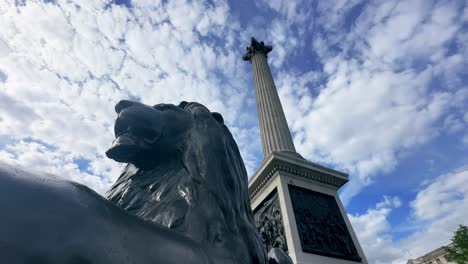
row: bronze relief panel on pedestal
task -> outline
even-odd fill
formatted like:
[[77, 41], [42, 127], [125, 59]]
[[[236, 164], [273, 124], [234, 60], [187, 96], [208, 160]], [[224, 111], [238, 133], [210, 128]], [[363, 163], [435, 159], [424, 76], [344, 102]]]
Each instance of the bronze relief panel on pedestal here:
[[360, 262], [361, 258], [358, 253], [336, 201], [333, 196], [291, 185], [289, 185], [289, 191], [302, 249], [304, 252]]
[[284, 232], [284, 228], [278, 196], [277, 190], [275, 189], [270, 193], [260, 205], [255, 208], [254, 213], [254, 218], [256, 226], [268, 253], [272, 248], [279, 248], [288, 254], [288, 249]]

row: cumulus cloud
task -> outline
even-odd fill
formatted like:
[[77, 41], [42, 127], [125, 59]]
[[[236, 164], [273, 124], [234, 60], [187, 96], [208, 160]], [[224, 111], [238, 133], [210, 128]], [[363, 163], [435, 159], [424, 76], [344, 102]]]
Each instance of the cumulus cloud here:
[[122, 167], [113, 163], [97, 157], [88, 165], [86, 169], [79, 167], [80, 157], [75, 156], [73, 153], [60, 150], [41, 142], [29, 141], [25, 141], [21, 140], [13, 145], [7, 145], [4, 149], [0, 151], [0, 159], [5, 162], [22, 166], [39, 173], [49, 173], [63, 177], [65, 179], [76, 181], [91, 187], [98, 192], [104, 193], [112, 182], [116, 180], [118, 174]]
[[[463, 81], [463, 70], [467, 65], [465, 48], [458, 45], [461, 30], [464, 18], [459, 1], [432, 3], [427, 1], [393, 2], [389, 1], [376, 3], [360, 4], [356, 1], [348, 1], [341, 4], [324, 2], [318, 5], [318, 22], [314, 24], [316, 35], [311, 41], [310, 50], [320, 58], [322, 69], [307, 72], [282, 69], [277, 76], [277, 84], [291, 128], [295, 135], [296, 147], [306, 158], [335, 166], [350, 173], [352, 179], [341, 196], [345, 204], [365, 186], [375, 181], [377, 176], [391, 171], [398, 165], [400, 153], [427, 142], [437, 136], [466, 128], [462, 118], [467, 104], [466, 85]], [[439, 122], [445, 122], [445, 130]], [[356, 16], [356, 10], [362, 10]]]
[[398, 208], [401, 204], [399, 197], [392, 197], [384, 196], [384, 200], [376, 205], [375, 208], [368, 209], [364, 214], [358, 215], [348, 215], [349, 218], [357, 234], [359, 240], [369, 262], [370, 263], [391, 263], [391, 260], [400, 257], [401, 252], [392, 245], [393, 243], [392, 237], [389, 233], [391, 226], [388, 220], [389, 215], [393, 209]]
[[[129, 5], [118, 5], [109, 0], [0, 1], [0, 159], [84, 183], [102, 193], [119, 175], [120, 165], [102, 156], [113, 138], [113, 105], [121, 99], [128, 98], [150, 104], [161, 102], [198, 101], [221, 113], [238, 143], [249, 173], [254, 172], [262, 157], [250, 66], [240, 59], [250, 37], [254, 36], [275, 47], [268, 57], [297, 149], [306, 158], [350, 173], [351, 178], [341, 196], [345, 203], [382, 175], [391, 172], [401, 160], [401, 153], [413, 150], [439, 136], [456, 137], [462, 144], [468, 144], [468, 130], [466, 69], [468, 60], [468, 35], [464, 26], [468, 20], [468, 6], [462, 1], [319, 1], [315, 4], [302, 1], [256, 1], [257, 8], [248, 22], [232, 15], [232, 3], [225, 1], [162, 1], [132, 0]], [[446, 240], [456, 224], [467, 218], [463, 211], [452, 209], [466, 206], [466, 191], [461, 183], [467, 175], [458, 171], [438, 178], [423, 186], [412, 203], [411, 230], [418, 230], [406, 240], [394, 238], [389, 216], [406, 202], [394, 197], [387, 197], [363, 214], [350, 216], [371, 263], [400, 263], [404, 257], [417, 256]], [[430, 210], [437, 204], [440, 212]]]
[[2, 149], [2, 155], [9, 161], [25, 165], [38, 170], [53, 172], [87, 184], [102, 193], [118, 174], [113, 164], [102, 155], [113, 139], [114, 104], [122, 99], [134, 99], [149, 104], [162, 102], [177, 103], [183, 100], [202, 102], [212, 110], [223, 113], [226, 123], [234, 129], [250, 173], [259, 161], [259, 157], [248, 142], [260, 142], [252, 121], [238, 121], [240, 117], [245, 117], [241, 110], [254, 107], [251, 100], [246, 100], [249, 90], [244, 88], [248, 75], [232, 38], [239, 33], [235, 23], [229, 23], [229, 5], [225, 2], [208, 3], [201, 1], [182, 1], [158, 2], [132, 1], [132, 9], [108, 1], [7, 1], [0, 4], [0, 23], [4, 29], [0, 33], [0, 133], [7, 143]]
[[465, 185], [468, 180], [468, 168], [461, 168], [450, 173], [436, 177], [429, 183], [421, 187], [416, 196], [410, 203], [411, 213], [404, 223], [404, 229], [412, 231], [410, 235], [402, 238], [396, 238], [397, 232], [399, 228], [390, 224], [389, 217], [402, 203], [399, 198], [384, 196], [384, 200], [376, 204], [375, 208], [369, 209], [363, 214], [349, 215], [350, 220], [366, 254], [370, 263], [399, 263], [404, 264], [410, 258], [417, 258], [438, 247], [449, 244], [453, 233], [460, 224], [468, 225], [468, 190]]
[[[281, 64], [288, 65], [288, 60], [300, 61], [304, 68], [278, 67], [274, 63], [277, 58], [270, 58], [276, 82], [297, 150], [308, 159], [349, 172], [351, 179], [340, 195], [346, 205], [369, 184], [378, 182], [380, 177], [393, 171], [398, 165], [405, 153], [410, 152], [438, 137], [451, 137], [463, 144], [468, 143], [466, 115], [467, 97], [466, 72], [468, 53], [464, 42], [468, 41], [465, 27], [468, 7], [461, 1], [396, 1], [374, 2], [350, 1], [321, 1], [316, 5], [301, 5], [301, 12], [311, 14], [306, 22], [287, 15], [302, 1], [296, 1], [287, 8], [282, 8], [284, 1], [270, 1], [267, 5], [281, 16], [281, 32], [285, 32], [285, 38], [300, 40], [297, 45], [285, 44], [281, 48], [284, 59], [279, 56]], [[364, 213], [350, 216], [370, 263], [405, 263], [409, 257], [417, 257], [445, 243], [458, 224], [467, 222], [463, 212], [455, 209], [463, 202], [466, 195], [463, 187], [454, 188], [457, 182], [468, 180], [462, 173], [457, 176], [442, 176], [436, 179], [434, 185], [424, 185], [410, 204], [411, 214], [404, 226], [392, 226], [390, 219], [393, 211], [401, 210], [400, 205], [408, 202], [388, 197]], [[294, 50], [298, 48], [310, 49], [308, 53], [295, 56]], [[313, 32], [313, 36], [300, 34], [305, 27], [307, 31]], [[320, 63], [310, 66], [307, 62], [316, 60]], [[399, 230], [405, 229], [403, 238]]]
[[[415, 216], [418, 220], [432, 220], [447, 215], [456, 208], [457, 211], [466, 207], [468, 203], [468, 187], [466, 183], [468, 182], [468, 169], [465, 168], [460, 170], [460, 171], [440, 176], [418, 193], [415, 200], [411, 203], [411, 207], [413, 208]], [[437, 211], [433, 209], [437, 207]]]

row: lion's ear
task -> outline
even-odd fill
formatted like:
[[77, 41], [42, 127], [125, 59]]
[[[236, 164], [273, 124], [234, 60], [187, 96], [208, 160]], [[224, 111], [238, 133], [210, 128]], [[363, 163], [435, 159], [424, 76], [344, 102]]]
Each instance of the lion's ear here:
[[216, 112], [212, 112], [211, 115], [212, 113], [213, 118], [219, 122], [219, 123], [224, 124], [224, 120], [221, 114]]
[[178, 106], [183, 109], [185, 108], [185, 106], [189, 103], [185, 101], [184, 101], [180, 102], [180, 104]]

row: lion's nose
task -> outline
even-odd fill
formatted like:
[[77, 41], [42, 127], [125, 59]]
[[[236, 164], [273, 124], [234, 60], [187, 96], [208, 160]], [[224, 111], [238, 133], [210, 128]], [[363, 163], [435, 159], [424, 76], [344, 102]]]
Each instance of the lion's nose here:
[[134, 104], [134, 102], [127, 100], [122, 100], [116, 104], [115, 109], [115, 110], [117, 114], [121, 112], [124, 109], [128, 107], [129, 107]]

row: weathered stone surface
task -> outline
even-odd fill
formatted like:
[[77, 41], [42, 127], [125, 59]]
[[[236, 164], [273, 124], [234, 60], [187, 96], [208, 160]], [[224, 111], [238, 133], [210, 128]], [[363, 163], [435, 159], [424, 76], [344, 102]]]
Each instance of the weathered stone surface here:
[[288, 126], [275, 85], [267, 61], [267, 53], [271, 51], [273, 47], [265, 45], [263, 42], [258, 42], [255, 38], [251, 38], [251, 45], [247, 48], [247, 52], [243, 57], [244, 60], [250, 61], [252, 65], [255, 88], [258, 116], [259, 114], [259, 122], [264, 158], [274, 151], [281, 151], [289, 153], [296, 156], [300, 156], [296, 152]]

